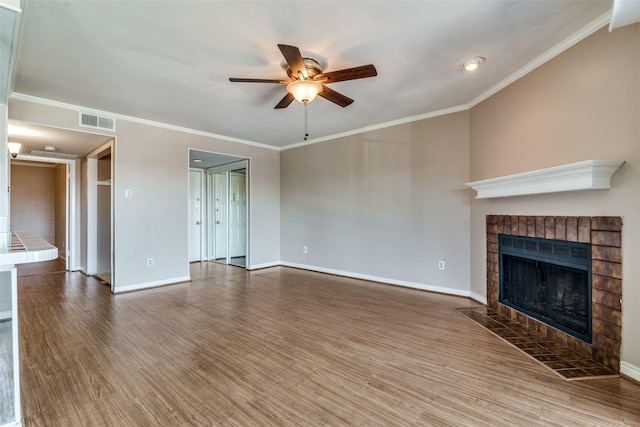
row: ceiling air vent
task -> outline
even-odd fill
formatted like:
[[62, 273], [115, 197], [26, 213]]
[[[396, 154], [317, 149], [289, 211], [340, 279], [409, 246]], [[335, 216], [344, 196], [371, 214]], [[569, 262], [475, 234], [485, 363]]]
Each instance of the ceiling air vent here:
[[66, 159], [78, 159], [80, 156], [73, 154], [62, 153], [58, 152], [46, 151], [34, 150], [30, 150], [30, 154], [36, 156], [49, 157], [53, 158]]
[[115, 120], [111, 118], [103, 117], [98, 116], [84, 113], [80, 113], [80, 125], [82, 126], [108, 130], [115, 131]]

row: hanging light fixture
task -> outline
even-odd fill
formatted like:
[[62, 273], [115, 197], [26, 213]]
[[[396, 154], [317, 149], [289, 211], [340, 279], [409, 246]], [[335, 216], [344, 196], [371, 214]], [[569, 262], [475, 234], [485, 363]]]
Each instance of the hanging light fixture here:
[[8, 150], [13, 159], [15, 159], [19, 153], [21, 148], [21, 143], [13, 142], [8, 142], [7, 144]]
[[298, 101], [305, 104], [312, 101], [316, 98], [317, 94], [322, 91], [322, 85], [316, 81], [308, 80], [297, 80], [292, 82], [287, 85], [287, 91]]

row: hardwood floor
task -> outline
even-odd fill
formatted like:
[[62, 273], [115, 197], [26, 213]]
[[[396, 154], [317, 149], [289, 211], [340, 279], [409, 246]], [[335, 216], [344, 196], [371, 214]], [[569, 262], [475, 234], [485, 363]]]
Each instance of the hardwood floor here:
[[620, 378], [567, 382], [453, 309], [478, 304], [466, 299], [281, 267], [248, 272], [240, 268], [204, 262], [191, 267], [193, 282], [113, 296], [107, 287], [77, 272], [19, 278], [22, 398], [24, 426], [120, 426], [181, 425], [262, 426], [371, 425], [375, 426], [446, 425], [501, 426], [640, 425], [640, 385]]

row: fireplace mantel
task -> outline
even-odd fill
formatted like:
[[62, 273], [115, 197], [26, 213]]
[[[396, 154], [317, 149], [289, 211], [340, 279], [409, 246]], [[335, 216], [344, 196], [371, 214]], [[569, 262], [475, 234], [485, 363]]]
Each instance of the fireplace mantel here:
[[477, 199], [539, 194], [547, 193], [594, 189], [610, 189], [610, 178], [625, 161], [615, 160], [588, 160], [580, 162], [511, 175], [467, 183], [465, 185], [477, 191]]

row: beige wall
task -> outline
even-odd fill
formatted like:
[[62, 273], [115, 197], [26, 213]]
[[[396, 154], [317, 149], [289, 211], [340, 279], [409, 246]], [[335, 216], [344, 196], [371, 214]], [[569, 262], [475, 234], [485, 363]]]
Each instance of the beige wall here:
[[[390, 282], [468, 295], [469, 273], [469, 212], [470, 196], [463, 184], [468, 181], [469, 160], [468, 155], [468, 112], [463, 112], [446, 116], [365, 133], [336, 140], [288, 150], [281, 152], [282, 260], [286, 263], [320, 270], [373, 278]], [[445, 271], [438, 270], [438, 260], [445, 260]], [[309, 253], [302, 253], [305, 245]]]
[[[115, 231], [115, 263], [112, 277], [118, 290], [183, 280], [189, 276], [187, 237], [188, 195], [188, 154], [190, 148], [250, 158], [250, 203], [251, 207], [250, 226], [250, 261], [252, 266], [277, 263], [280, 259], [279, 151], [229, 141], [118, 119], [115, 148], [112, 154], [115, 164], [115, 174], [113, 178]], [[78, 112], [70, 109], [15, 100], [10, 100], [9, 115], [12, 119], [75, 130], [86, 131], [78, 126]], [[133, 189], [133, 198], [125, 199], [125, 189]], [[146, 267], [147, 257], [154, 257], [154, 267]]]
[[471, 291], [485, 296], [486, 272], [485, 245], [485, 218], [486, 214], [594, 216], [623, 216], [623, 290], [622, 361], [640, 368], [640, 335], [637, 330], [640, 318], [640, 216], [640, 25], [631, 25], [610, 33], [604, 29], [596, 33], [474, 108], [470, 112], [471, 154], [470, 177], [473, 181], [590, 159], [618, 159], [626, 162], [612, 178], [612, 190], [599, 190], [481, 200], [474, 200], [471, 206]]
[[11, 166], [10, 211], [10, 225], [11, 231], [31, 231], [38, 235], [51, 244], [55, 246], [56, 218], [56, 168], [51, 165], [30, 165], [14, 162]]

